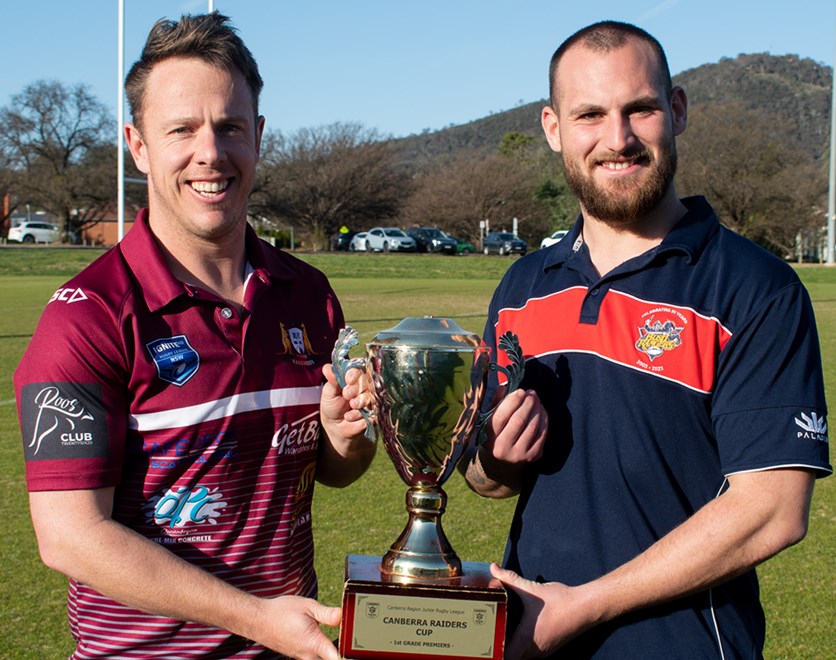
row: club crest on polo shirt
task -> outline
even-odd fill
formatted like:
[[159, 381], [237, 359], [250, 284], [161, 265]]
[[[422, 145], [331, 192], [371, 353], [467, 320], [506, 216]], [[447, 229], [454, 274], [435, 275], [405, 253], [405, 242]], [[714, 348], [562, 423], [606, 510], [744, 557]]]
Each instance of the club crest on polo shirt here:
[[651, 361], [663, 355], [667, 351], [671, 351], [682, 344], [681, 334], [685, 325], [679, 326], [670, 318], [663, 321], [651, 316], [645, 320], [644, 325], [638, 327], [639, 338], [635, 344], [635, 348], [646, 354]]
[[57, 383], [40, 383], [25, 385], [21, 391], [20, 405], [25, 461], [55, 459], [84, 459], [107, 457], [109, 448], [107, 428], [100, 384], [89, 384], [61, 382]]
[[164, 381], [179, 386], [184, 385], [199, 370], [200, 360], [198, 353], [190, 344], [185, 335], [178, 335], [173, 337], [157, 339], [145, 345], [155, 364], [159, 378]]
[[280, 329], [284, 354], [292, 357], [294, 363], [303, 366], [310, 366], [314, 364], [312, 356], [317, 355], [311, 346], [307, 332], [304, 323], [294, 326], [287, 327], [284, 323], [280, 323]]

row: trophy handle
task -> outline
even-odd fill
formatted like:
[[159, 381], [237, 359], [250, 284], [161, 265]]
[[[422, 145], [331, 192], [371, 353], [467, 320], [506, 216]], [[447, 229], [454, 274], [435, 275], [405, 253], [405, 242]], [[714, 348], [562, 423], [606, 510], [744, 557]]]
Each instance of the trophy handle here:
[[[349, 359], [348, 355], [351, 349], [359, 343], [359, 333], [349, 325], [340, 330], [337, 340], [332, 351], [331, 360], [332, 367], [340, 387], [344, 388], [346, 384], [345, 376], [350, 369], [366, 369], [366, 361], [364, 357]], [[365, 437], [373, 443], [377, 440], [376, 428], [372, 420], [374, 412], [362, 407], [359, 411], [364, 418], [367, 427]]]
[[479, 432], [477, 436], [477, 445], [481, 445], [485, 436], [485, 425], [505, 397], [518, 388], [523, 378], [525, 369], [525, 361], [517, 335], [507, 330], [498, 340], [498, 347], [506, 351], [512, 363], [507, 368], [491, 362], [489, 366], [490, 370], [502, 372], [509, 379], [505, 394], [488, 410], [479, 414]]

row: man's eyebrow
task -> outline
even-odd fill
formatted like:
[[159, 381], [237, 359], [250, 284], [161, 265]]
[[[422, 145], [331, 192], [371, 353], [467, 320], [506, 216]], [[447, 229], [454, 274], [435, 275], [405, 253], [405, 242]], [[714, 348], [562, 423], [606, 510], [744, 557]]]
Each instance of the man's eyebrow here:
[[569, 116], [577, 116], [590, 113], [601, 113], [605, 112], [604, 107], [598, 104], [584, 103], [572, 107], [568, 111]]
[[658, 95], [646, 95], [633, 100], [626, 104], [626, 107], [630, 108], [637, 107], [644, 107], [648, 106], [655, 107], [660, 107], [664, 104]]
[[[199, 115], [181, 115], [163, 120], [163, 125], [167, 127], [174, 125], [191, 125], [197, 123], [201, 123], [205, 120]], [[216, 118], [213, 122], [214, 125], [221, 125], [229, 123], [240, 123], [252, 120], [246, 113], [242, 114], [225, 114]]]
[[[659, 96], [655, 95], [645, 95], [631, 100], [622, 107], [628, 110], [640, 107], [653, 107], [655, 108], [662, 107], [663, 103]], [[569, 116], [577, 116], [592, 113], [606, 113], [607, 111], [605, 107], [599, 104], [587, 103], [582, 103], [571, 108], [568, 112]]]

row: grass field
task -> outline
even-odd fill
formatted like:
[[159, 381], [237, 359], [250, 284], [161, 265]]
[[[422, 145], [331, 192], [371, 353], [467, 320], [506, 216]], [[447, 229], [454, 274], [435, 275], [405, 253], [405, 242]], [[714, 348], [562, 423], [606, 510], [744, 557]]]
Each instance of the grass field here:
[[[11, 377], [45, 304], [56, 287], [98, 255], [99, 251], [36, 249], [0, 249], [0, 489], [0, 514], [3, 522], [0, 540], [0, 659], [65, 657], [73, 647], [66, 623], [66, 579], [40, 564], [29, 519]], [[415, 255], [312, 254], [300, 256], [327, 273], [341, 300], [348, 320], [366, 340], [405, 317], [429, 314], [454, 317], [465, 329], [481, 334], [489, 299], [499, 279], [511, 262], [508, 258], [474, 256], [462, 258]], [[812, 507], [810, 531], [806, 540], [763, 565], [759, 570], [768, 623], [766, 658], [834, 658], [834, 623], [836, 608], [834, 553], [836, 549], [836, 478], [818, 481]], [[384, 452], [380, 450], [367, 476], [344, 490], [317, 487], [314, 505], [314, 527], [321, 600], [329, 604], [339, 603], [344, 556], [351, 553], [382, 554], [395, 539], [407, 519], [403, 506], [405, 490]], [[457, 474], [445, 485], [449, 500], [443, 526], [460, 557], [474, 562], [500, 559], [514, 502], [481, 500], [467, 489]], [[798, 270], [815, 302], [830, 403], [836, 390], [836, 269], [805, 267]]]

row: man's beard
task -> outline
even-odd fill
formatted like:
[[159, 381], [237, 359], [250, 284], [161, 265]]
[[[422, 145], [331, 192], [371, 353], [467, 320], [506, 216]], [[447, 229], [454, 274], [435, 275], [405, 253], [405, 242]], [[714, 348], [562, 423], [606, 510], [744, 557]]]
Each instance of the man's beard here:
[[[611, 181], [607, 190], [598, 185], [591, 174], [583, 169], [586, 165], [586, 160], [579, 165], [574, 161], [564, 159], [565, 176], [568, 185], [586, 213], [614, 228], [624, 228], [632, 225], [635, 221], [654, 209], [666, 194], [672, 183], [677, 169], [677, 156], [675, 146], [672, 141], [667, 147], [662, 149], [659, 161], [654, 161], [651, 154], [644, 150], [634, 154], [628, 154], [637, 162], [646, 162], [650, 164], [646, 179], [638, 183], [632, 176], [623, 181]], [[610, 156], [600, 156], [595, 159], [599, 162], [610, 159], [617, 160], [625, 155], [613, 152]]]

